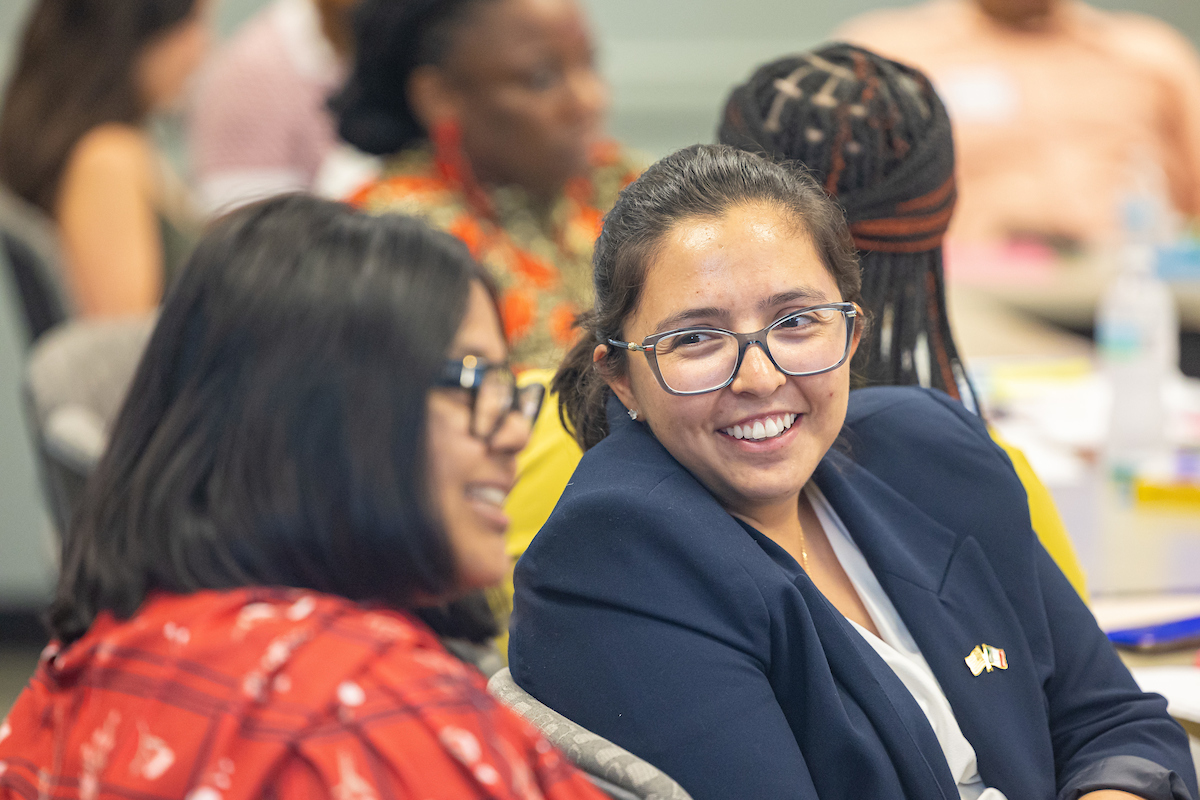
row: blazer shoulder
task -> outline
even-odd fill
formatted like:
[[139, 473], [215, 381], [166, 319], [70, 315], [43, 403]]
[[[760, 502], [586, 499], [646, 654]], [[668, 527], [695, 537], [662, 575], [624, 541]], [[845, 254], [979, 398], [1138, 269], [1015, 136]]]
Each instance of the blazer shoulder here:
[[1000, 447], [995, 444], [984, 420], [966, 408], [963, 404], [940, 391], [915, 387], [872, 387], [851, 392], [844, 429], [844, 443], [848, 445], [855, 461], [861, 456], [868, 459], [887, 450], [892, 457], [907, 451], [912, 458], [933, 457], [942, 460], [969, 456], [979, 458], [1001, 472], [1012, 472], [1011, 463]]
[[843, 435], [851, 459], [932, 517], [953, 530], [974, 536], [987, 550], [998, 541], [1008, 547], [1032, 537], [1027, 494], [1007, 455], [992, 439], [984, 421], [943, 392], [913, 387], [883, 387], [853, 391]]

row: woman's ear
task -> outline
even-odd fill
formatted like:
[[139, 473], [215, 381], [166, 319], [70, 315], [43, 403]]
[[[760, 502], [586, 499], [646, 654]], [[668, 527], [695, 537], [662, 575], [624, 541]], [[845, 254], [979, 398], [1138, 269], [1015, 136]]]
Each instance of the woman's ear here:
[[603, 363], [608, 354], [609, 346], [601, 344], [596, 346], [593, 352], [593, 366], [599, 371], [609, 387], [627, 409], [636, 409], [637, 405], [631, 389], [628, 371], [624, 370], [614, 374], [612, 370], [605, 369]]
[[855, 307], [858, 311], [858, 316], [855, 324], [853, 328], [852, 339], [849, 353], [847, 357], [847, 362], [851, 361], [855, 355], [860, 342], [865, 322], [865, 314], [860, 305], [854, 303]]
[[409, 105], [416, 119], [426, 131], [432, 131], [438, 124], [451, 120], [457, 120], [460, 115], [458, 97], [441, 69], [434, 65], [426, 64], [414, 68], [407, 81], [406, 90]]

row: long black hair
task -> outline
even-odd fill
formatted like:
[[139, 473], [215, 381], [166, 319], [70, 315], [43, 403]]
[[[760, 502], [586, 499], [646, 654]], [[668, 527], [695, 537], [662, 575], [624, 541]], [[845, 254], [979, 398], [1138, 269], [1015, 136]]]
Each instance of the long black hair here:
[[593, 365], [593, 348], [612, 339], [624, 339], [623, 328], [628, 317], [636, 311], [648, 268], [665, 236], [677, 225], [688, 220], [720, 218], [734, 207], [760, 202], [780, 211], [806, 231], [845, 301], [856, 302], [860, 299], [859, 268], [843, 214], [805, 171], [749, 152], [722, 145], [695, 145], [678, 151], [656, 162], [622, 192], [615, 206], [606, 216], [593, 254], [595, 309], [579, 319], [584, 335], [567, 356], [551, 386], [559, 394], [561, 418], [585, 450], [595, 445], [608, 434], [605, 406], [610, 391], [604, 377], [623, 373], [627, 366], [625, 349], [609, 347], [605, 359]]
[[149, 110], [137, 84], [137, 61], [154, 39], [191, 16], [197, 0], [38, 0], [27, 24], [0, 115], [0, 183], [52, 216], [61, 180], [71, 150], [87, 132], [105, 123], [139, 124]]
[[952, 335], [946, 308], [941, 243], [955, 204], [954, 155], [949, 116], [929, 80], [917, 70], [848, 44], [829, 44], [808, 53], [778, 59], [757, 69], [747, 82], [731, 91], [717, 134], [720, 142], [802, 164], [845, 209], [861, 262], [863, 304], [874, 320], [851, 365], [857, 378], [869, 385], [921, 385], [937, 387], [979, 409]]
[[392, 154], [427, 138], [428, 133], [416, 117], [409, 103], [407, 88], [409, 77], [418, 66], [441, 64], [450, 48], [455, 29], [469, 19], [474, 6], [494, 0], [364, 0], [354, 15], [354, 65], [342, 90], [330, 100], [330, 105], [338, 118], [338, 131], [341, 138], [363, 151], [378, 155]]
[[205, 235], [166, 301], [109, 442], [65, 540], [62, 572], [49, 619], [54, 635], [66, 644], [81, 636], [102, 609], [127, 619], [153, 589], [180, 592], [251, 585], [287, 585], [406, 608], [422, 597], [446, 597], [457, 580], [450, 544], [428, 504], [424, 451], [427, 395], [465, 313], [470, 283], [483, 278], [461, 241], [399, 215], [367, 216], [344, 205], [293, 195], [246, 207], [221, 220]]

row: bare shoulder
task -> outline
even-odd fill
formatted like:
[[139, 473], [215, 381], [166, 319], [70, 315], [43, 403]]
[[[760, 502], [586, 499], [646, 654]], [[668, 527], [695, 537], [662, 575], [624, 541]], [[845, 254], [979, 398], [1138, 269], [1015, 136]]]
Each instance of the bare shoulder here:
[[115, 123], [108, 123], [89, 130], [76, 144], [68, 161], [67, 177], [94, 177], [114, 180], [145, 182], [148, 186], [153, 173], [154, 154], [153, 146], [147, 134], [137, 127]]
[[903, 44], [908, 37], [915, 35], [922, 39], [931, 35], [931, 25], [934, 31], [944, 28], [949, 21], [956, 20], [961, 16], [960, 0], [930, 0], [924, 3], [900, 8], [887, 8], [870, 11], [842, 23], [834, 33], [833, 38], [877, 49], [903, 49]]
[[1195, 78], [1200, 70], [1200, 59], [1193, 44], [1179, 31], [1164, 21], [1147, 15], [1131, 12], [1108, 12], [1106, 29], [1107, 39], [1118, 52], [1145, 67], [1155, 70], [1164, 78], [1173, 79], [1185, 74]]

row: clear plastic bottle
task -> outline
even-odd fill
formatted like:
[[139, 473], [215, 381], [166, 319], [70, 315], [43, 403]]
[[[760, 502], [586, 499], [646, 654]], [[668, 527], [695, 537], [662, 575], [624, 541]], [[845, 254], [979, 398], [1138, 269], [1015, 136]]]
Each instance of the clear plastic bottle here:
[[1133, 191], [1126, 197], [1123, 210], [1125, 232], [1119, 252], [1119, 272], [1098, 306], [1096, 320], [1096, 339], [1103, 368], [1112, 389], [1110, 426], [1105, 455], [1115, 474], [1128, 476], [1139, 472], [1148, 462], [1164, 453], [1168, 445], [1164, 392], [1178, 373], [1179, 316], [1170, 290], [1156, 272], [1158, 247], [1165, 242], [1163, 215], [1169, 213], [1161, 195], [1147, 191]]

